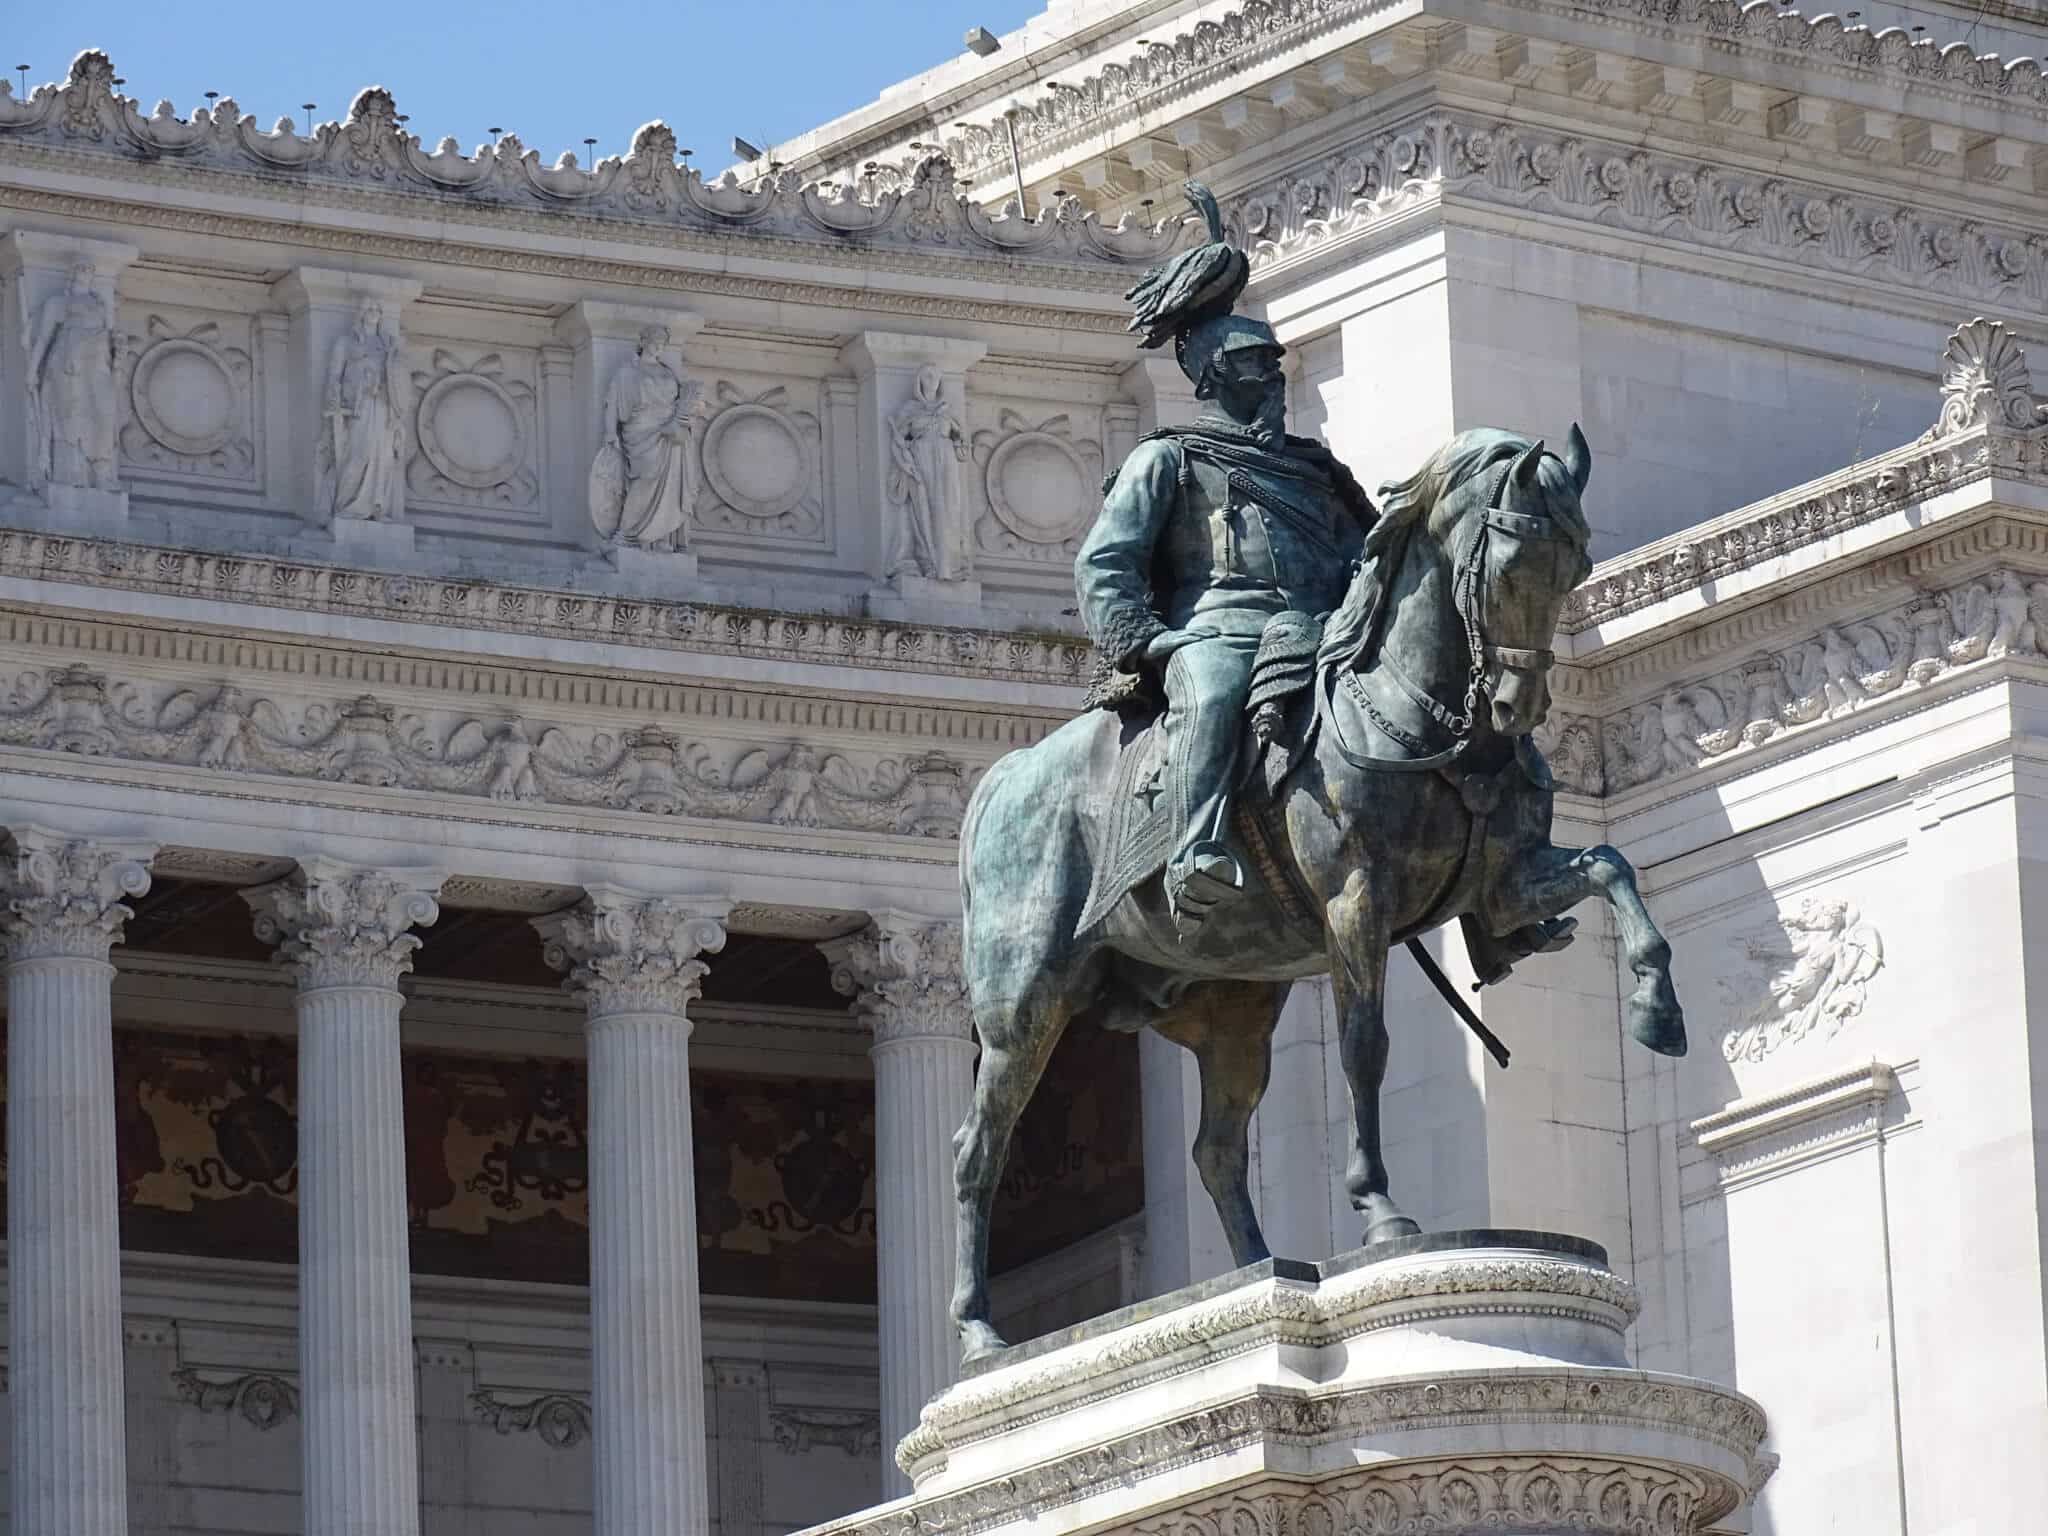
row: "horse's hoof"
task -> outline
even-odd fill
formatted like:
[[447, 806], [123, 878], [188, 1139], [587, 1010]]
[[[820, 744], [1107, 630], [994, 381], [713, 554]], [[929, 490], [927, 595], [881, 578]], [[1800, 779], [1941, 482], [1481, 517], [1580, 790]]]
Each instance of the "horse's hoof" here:
[[980, 1321], [971, 1321], [960, 1324], [962, 1344], [962, 1365], [970, 1364], [1002, 1350], [1008, 1346], [990, 1324]]
[[1418, 1223], [1404, 1214], [1386, 1196], [1368, 1196], [1362, 1213], [1368, 1217], [1361, 1240], [1362, 1246], [1371, 1246], [1375, 1244], [1418, 1235], [1421, 1230]]
[[1688, 1046], [1682, 1008], [1674, 1001], [1648, 1000], [1632, 995], [1625, 1004], [1627, 1031], [1631, 1037], [1652, 1051], [1671, 1057], [1682, 1057], [1687, 1054]]

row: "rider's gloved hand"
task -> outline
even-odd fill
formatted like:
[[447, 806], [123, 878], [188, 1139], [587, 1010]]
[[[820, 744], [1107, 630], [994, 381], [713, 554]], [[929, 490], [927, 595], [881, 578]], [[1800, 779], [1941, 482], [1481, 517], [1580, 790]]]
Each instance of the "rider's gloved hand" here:
[[1181, 630], [1167, 630], [1153, 637], [1147, 644], [1143, 652], [1143, 661], [1162, 667], [1175, 651], [1199, 641], [1215, 638], [1221, 631], [1205, 628], [1189, 628]]

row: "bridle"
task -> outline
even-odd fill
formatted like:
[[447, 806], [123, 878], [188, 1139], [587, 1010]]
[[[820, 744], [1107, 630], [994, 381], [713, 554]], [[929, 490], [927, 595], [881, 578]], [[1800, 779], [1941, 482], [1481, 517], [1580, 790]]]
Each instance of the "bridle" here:
[[1554, 519], [1510, 511], [1502, 505], [1517, 467], [1532, 453], [1540, 460], [1543, 450], [1540, 442], [1518, 454], [1506, 455], [1491, 469], [1479, 529], [1453, 575], [1452, 606], [1464, 632], [1468, 655], [1468, 673], [1461, 711], [1455, 713], [1411, 680], [1393, 658], [1379, 653], [1394, 574], [1405, 559], [1412, 529], [1403, 535], [1399, 548], [1386, 551], [1388, 573], [1369, 624], [1367, 641], [1353, 665], [1337, 669], [1352, 700], [1375, 726], [1396, 741], [1419, 749], [1422, 743], [1380, 713], [1364, 686], [1360, 670], [1377, 656], [1406, 696], [1452, 736], [1451, 745], [1432, 754], [1406, 759], [1386, 758], [1356, 751], [1344, 740], [1337, 712], [1328, 711], [1334, 746], [1352, 766], [1398, 772], [1427, 771], [1447, 767], [1466, 751], [1476, 735], [1481, 700], [1490, 692], [1489, 669], [1494, 664], [1520, 669], [1547, 670], [1555, 660], [1553, 649], [1497, 645], [1487, 638], [1484, 620], [1486, 557], [1490, 534], [1495, 531], [1524, 540], [1572, 541]]

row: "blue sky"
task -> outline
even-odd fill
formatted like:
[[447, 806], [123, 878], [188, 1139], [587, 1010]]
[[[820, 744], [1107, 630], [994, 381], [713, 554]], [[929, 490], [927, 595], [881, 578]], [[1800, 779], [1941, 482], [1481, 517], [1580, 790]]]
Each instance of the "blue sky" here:
[[300, 103], [317, 102], [316, 120], [339, 118], [361, 86], [383, 84], [428, 148], [450, 133], [468, 150], [494, 126], [517, 133], [549, 163], [565, 148], [585, 159], [584, 138], [596, 137], [598, 154], [623, 153], [635, 128], [652, 117], [665, 119], [708, 171], [725, 167], [735, 132], [766, 148], [874, 99], [882, 87], [960, 54], [962, 32], [978, 23], [1001, 36], [1043, 8], [1043, 0], [840, 0], [552, 0], [426, 0], [346, 6], [255, 0], [210, 0], [197, 8], [167, 0], [92, 0], [64, 5], [1, 0], [4, 66], [28, 62], [30, 83], [61, 79], [73, 54], [88, 46], [106, 50], [146, 113], [165, 96], [186, 116], [210, 88], [231, 96], [265, 125], [287, 112], [304, 127]]

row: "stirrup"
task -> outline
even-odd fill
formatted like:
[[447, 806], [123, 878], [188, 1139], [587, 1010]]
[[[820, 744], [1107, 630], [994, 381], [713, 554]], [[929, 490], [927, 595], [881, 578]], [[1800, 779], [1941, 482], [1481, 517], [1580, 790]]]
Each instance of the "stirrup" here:
[[1239, 896], [1244, 889], [1245, 879], [1241, 865], [1223, 844], [1206, 839], [1189, 849], [1185, 869], [1171, 891], [1173, 914], [1177, 930], [1184, 941], [1194, 935], [1218, 906]]

